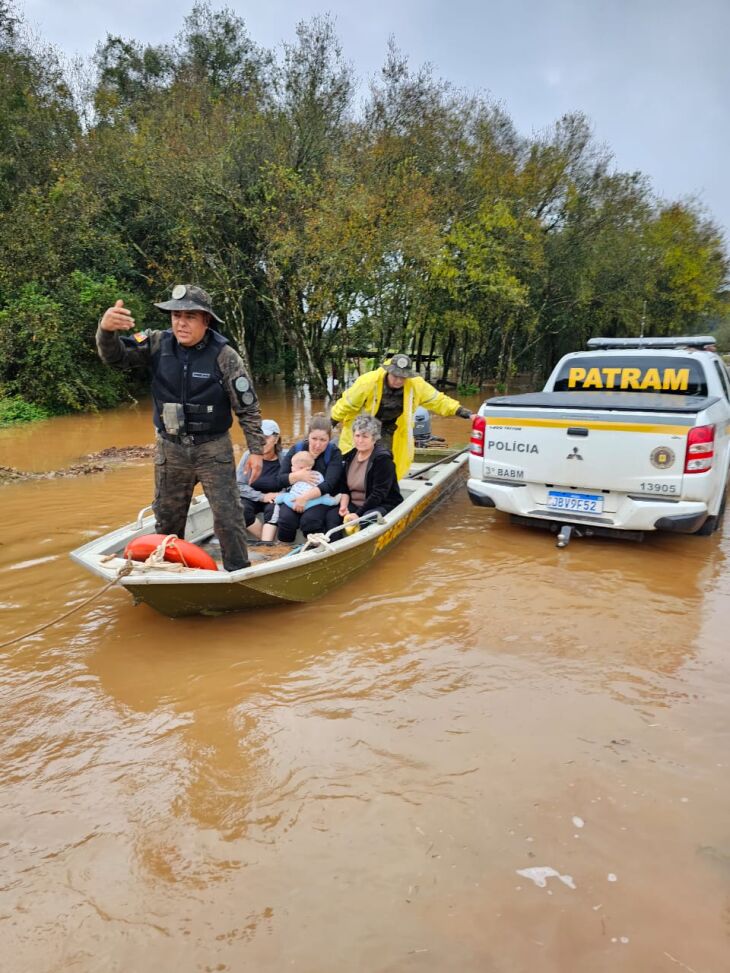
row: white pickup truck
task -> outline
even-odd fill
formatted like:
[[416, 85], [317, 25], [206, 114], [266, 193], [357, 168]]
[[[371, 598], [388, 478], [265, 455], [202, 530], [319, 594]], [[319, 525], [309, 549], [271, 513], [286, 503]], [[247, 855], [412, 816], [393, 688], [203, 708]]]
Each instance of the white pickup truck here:
[[641, 539], [643, 532], [657, 530], [708, 535], [718, 528], [724, 512], [730, 457], [730, 379], [722, 359], [714, 352], [715, 338], [702, 337], [589, 340], [588, 351], [568, 354], [555, 367], [542, 392], [487, 399], [473, 419], [467, 489], [473, 504], [509, 512], [518, 523], [546, 526], [558, 535], [558, 546], [565, 546], [573, 535], [603, 534]]

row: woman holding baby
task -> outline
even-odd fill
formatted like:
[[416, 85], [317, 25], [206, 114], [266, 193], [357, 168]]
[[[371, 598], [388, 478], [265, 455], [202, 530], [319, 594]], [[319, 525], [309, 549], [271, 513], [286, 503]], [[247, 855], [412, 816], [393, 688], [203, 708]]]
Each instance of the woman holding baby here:
[[[337, 494], [342, 472], [342, 455], [337, 445], [331, 442], [332, 425], [329, 419], [323, 415], [314, 415], [310, 421], [306, 438], [294, 444], [281, 462], [279, 489], [286, 491], [297, 484], [307, 484], [307, 490], [297, 489], [291, 499], [291, 505], [283, 502], [279, 507], [278, 530], [278, 540], [288, 543], [294, 541], [298, 528], [306, 536], [312, 533], [324, 532], [339, 523], [338, 507], [325, 504], [317, 504], [307, 507], [307, 502], [325, 496], [330, 497]], [[309, 452], [314, 461], [310, 468], [309, 461], [298, 469], [293, 469], [292, 462], [297, 453], [303, 451]]]

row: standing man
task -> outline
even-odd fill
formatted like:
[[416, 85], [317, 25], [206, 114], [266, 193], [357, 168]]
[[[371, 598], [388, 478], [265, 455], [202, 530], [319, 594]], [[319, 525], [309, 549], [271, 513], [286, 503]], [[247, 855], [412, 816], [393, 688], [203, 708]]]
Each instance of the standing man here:
[[406, 475], [414, 458], [415, 448], [413, 425], [415, 409], [421, 406], [444, 417], [454, 415], [471, 420], [472, 413], [457, 401], [440, 392], [413, 371], [411, 359], [406, 354], [396, 354], [379, 368], [361, 375], [331, 408], [332, 421], [343, 423], [338, 446], [344, 455], [353, 447], [352, 424], [358, 413], [365, 411], [379, 419], [382, 425], [381, 443], [393, 453], [398, 479]]
[[241, 358], [224, 337], [211, 328], [211, 321], [224, 322], [214, 313], [209, 295], [198, 286], [179, 284], [172, 289], [172, 300], [154, 305], [171, 316], [171, 328], [165, 331], [149, 330], [126, 337], [119, 334], [134, 328], [135, 321], [120, 299], [102, 315], [96, 335], [97, 350], [103, 362], [123, 369], [144, 368], [150, 372], [156, 430], [154, 511], [158, 533], [183, 537], [194, 486], [200, 481], [209, 501], [225, 570], [235, 571], [248, 566], [244, 519], [237, 484], [230, 429], [233, 409], [244, 432], [250, 453], [246, 468], [251, 482], [259, 476], [262, 465], [263, 439], [258, 401]]

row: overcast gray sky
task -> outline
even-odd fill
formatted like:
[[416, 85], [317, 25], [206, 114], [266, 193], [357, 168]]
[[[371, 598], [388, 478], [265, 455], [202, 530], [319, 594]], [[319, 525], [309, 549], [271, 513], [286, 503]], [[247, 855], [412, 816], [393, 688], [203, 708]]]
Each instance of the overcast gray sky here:
[[[730, 139], [730, 0], [438, 0], [367, 0], [362, 4], [339, 0], [233, 0], [212, 2], [213, 8], [230, 7], [245, 20], [253, 41], [270, 49], [293, 37], [296, 22], [327, 11], [334, 16], [345, 55], [365, 82], [382, 66], [390, 34], [415, 67], [429, 60], [437, 75], [464, 89], [485, 91], [502, 104], [523, 134], [541, 130], [566, 111], [581, 110], [591, 118], [597, 139], [610, 146], [619, 169], [645, 171], [658, 194], [670, 198], [696, 196], [730, 237], [730, 191], [725, 171]], [[170, 42], [193, 4], [169, 0], [20, 0], [19, 7], [43, 38], [68, 54], [89, 55], [108, 32], [150, 43]]]

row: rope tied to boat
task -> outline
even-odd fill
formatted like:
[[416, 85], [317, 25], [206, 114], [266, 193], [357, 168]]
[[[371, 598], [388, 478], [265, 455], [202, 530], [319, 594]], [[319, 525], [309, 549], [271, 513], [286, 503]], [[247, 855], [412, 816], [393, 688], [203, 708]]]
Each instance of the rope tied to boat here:
[[308, 535], [306, 543], [300, 547], [299, 553], [303, 553], [309, 549], [312, 549], [320, 547], [330, 553], [333, 549], [333, 545], [326, 534], [322, 533], [313, 533]]
[[169, 546], [178, 540], [178, 536], [174, 535], [166, 535], [161, 542], [143, 563], [143, 567], [148, 567], [154, 569], [181, 571], [189, 567], [184, 554], [181, 548], [177, 548], [177, 552], [181, 559], [182, 563], [177, 563], [165, 560], [165, 554]]
[[125, 563], [117, 572], [114, 578], [101, 589], [77, 605], [48, 622], [32, 630], [14, 638], [0, 643], [0, 649], [4, 648], [38, 634], [68, 617], [74, 613], [92, 602], [121, 581], [121, 579], [132, 572], [134, 565], [131, 559], [126, 559]]
[[325, 533], [313, 533], [308, 536], [306, 542], [295, 552], [303, 553], [310, 549], [319, 548], [330, 554], [335, 549], [333, 539], [334, 535], [343, 533], [347, 528], [357, 524], [357, 528], [373, 523], [382, 524], [386, 522], [380, 511], [375, 510], [356, 517], [348, 522], [337, 525]]
[[[165, 553], [168, 547], [179, 539], [176, 534], [165, 536], [158, 546], [152, 551], [144, 561], [131, 560], [132, 570], [143, 572], [146, 570], [163, 571], [178, 573], [191, 568], [185, 558], [184, 552], [180, 548], [176, 549], [183, 563], [165, 560]], [[105, 564], [119, 558], [120, 554], [113, 552], [100, 558], [100, 563]]]

